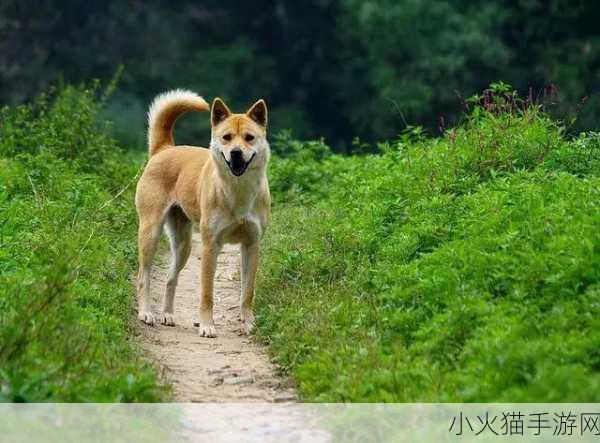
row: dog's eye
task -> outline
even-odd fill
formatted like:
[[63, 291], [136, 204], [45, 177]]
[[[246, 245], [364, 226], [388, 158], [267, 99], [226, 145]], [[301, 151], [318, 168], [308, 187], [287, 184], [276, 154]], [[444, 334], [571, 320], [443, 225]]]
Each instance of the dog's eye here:
[[231, 141], [232, 139], [232, 135], [230, 133], [226, 133], [228, 134], [223, 135], [223, 139], [226, 141]]
[[251, 134], [247, 134], [245, 135], [245, 139], [248, 143], [249, 142], [253, 141], [255, 137], [253, 137], [255, 136]]

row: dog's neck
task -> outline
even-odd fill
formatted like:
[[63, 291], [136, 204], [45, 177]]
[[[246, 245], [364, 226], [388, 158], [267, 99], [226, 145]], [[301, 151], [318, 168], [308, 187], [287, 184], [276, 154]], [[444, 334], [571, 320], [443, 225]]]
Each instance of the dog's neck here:
[[265, 179], [265, 174], [266, 164], [259, 167], [249, 168], [241, 177], [235, 177], [228, 169], [219, 164], [215, 164], [215, 183], [220, 195], [224, 200], [226, 206], [236, 218], [242, 218], [251, 211]]

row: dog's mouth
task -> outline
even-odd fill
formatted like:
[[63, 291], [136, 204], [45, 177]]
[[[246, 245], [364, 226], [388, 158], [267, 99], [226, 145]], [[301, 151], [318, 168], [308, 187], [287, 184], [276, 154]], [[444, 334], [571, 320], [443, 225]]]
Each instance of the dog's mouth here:
[[254, 152], [252, 156], [246, 163], [241, 155], [232, 156], [231, 161], [228, 161], [222, 151], [221, 153], [225, 162], [233, 175], [238, 177], [244, 174], [246, 170], [256, 155]]

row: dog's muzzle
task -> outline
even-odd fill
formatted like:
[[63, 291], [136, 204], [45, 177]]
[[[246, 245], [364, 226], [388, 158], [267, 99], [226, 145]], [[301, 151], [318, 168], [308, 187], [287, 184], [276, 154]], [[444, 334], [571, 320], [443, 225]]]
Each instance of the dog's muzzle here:
[[231, 172], [235, 176], [239, 176], [243, 175], [247, 168], [255, 157], [256, 153], [255, 152], [247, 163], [244, 159], [242, 150], [235, 149], [230, 152], [230, 161], [228, 161], [223, 152], [221, 152], [223, 157]]

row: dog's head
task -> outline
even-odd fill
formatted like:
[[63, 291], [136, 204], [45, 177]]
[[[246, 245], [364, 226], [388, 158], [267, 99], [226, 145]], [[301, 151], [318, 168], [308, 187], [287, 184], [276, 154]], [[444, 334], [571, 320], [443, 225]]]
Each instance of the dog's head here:
[[269, 146], [266, 138], [267, 134], [267, 108], [264, 100], [259, 100], [244, 114], [233, 114], [220, 98], [216, 98], [213, 102], [211, 110], [211, 150], [215, 161], [220, 170], [225, 170], [237, 177], [242, 176], [248, 170], [263, 169], [268, 161], [269, 153]]

